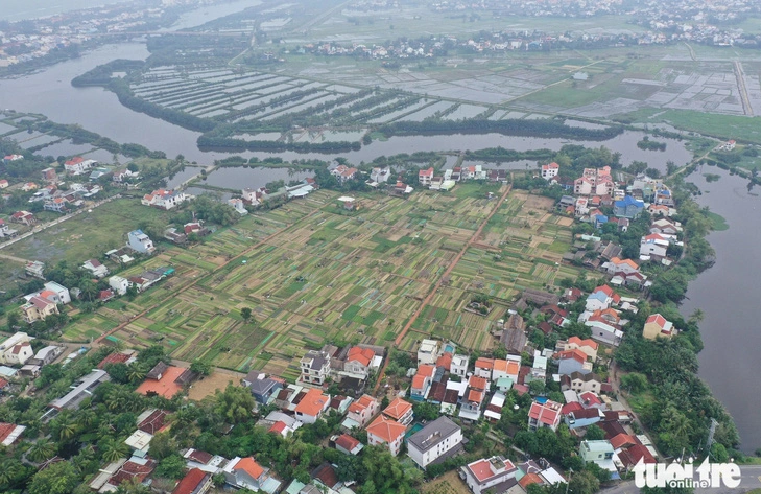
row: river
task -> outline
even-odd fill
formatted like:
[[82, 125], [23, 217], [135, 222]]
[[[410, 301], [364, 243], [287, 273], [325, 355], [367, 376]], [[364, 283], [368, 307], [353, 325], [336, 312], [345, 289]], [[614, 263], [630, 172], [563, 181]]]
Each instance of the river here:
[[[758, 329], [757, 313], [754, 309], [759, 305], [759, 281], [761, 274], [757, 247], [761, 241], [761, 197], [759, 187], [748, 193], [747, 181], [718, 168], [705, 166], [688, 178], [704, 192], [695, 198], [699, 204], [724, 217], [730, 226], [729, 230], [712, 232], [707, 238], [716, 252], [716, 264], [689, 283], [687, 298], [681, 308], [684, 316], [689, 317], [697, 307], [705, 312], [705, 319], [700, 323], [701, 335], [706, 348], [698, 354], [699, 374], [709, 385], [713, 393], [725, 406], [735, 419], [742, 442], [742, 451], [750, 454], [761, 445], [761, 428], [759, 422], [761, 406], [761, 360], [757, 352], [761, 346], [761, 333]], [[709, 184], [701, 174], [708, 172], [719, 175], [720, 179]]]
[[[717, 253], [716, 265], [689, 284], [688, 299], [682, 307], [686, 316], [699, 306], [707, 315], [701, 326], [706, 348], [699, 356], [701, 376], [706, 379], [716, 395], [735, 417], [746, 452], [761, 445], [761, 429], [756, 421], [761, 407], [761, 385], [757, 377], [761, 371], [761, 362], [756, 353], [761, 344], [761, 332], [755, 330], [755, 312], [746, 309], [758, 305], [758, 280], [761, 276], [756, 255], [752, 253], [758, 244], [761, 224], [761, 215], [748, 213], [756, 208], [761, 212], [761, 197], [747, 193], [744, 181], [717, 169], [709, 169], [723, 178], [709, 185], [697, 173], [692, 179], [703, 189], [711, 191], [697, 198], [699, 202], [725, 217], [731, 225], [730, 231], [712, 233], [709, 238]], [[114, 94], [99, 88], [74, 88], [69, 84], [72, 78], [102, 64], [118, 58], [141, 60], [149, 55], [144, 44], [136, 42], [102, 47], [75, 60], [55, 65], [37, 73], [13, 79], [0, 80], [0, 107], [43, 114], [55, 121], [80, 124], [85, 128], [121, 142], [138, 142], [154, 150], [164, 151], [170, 158], [181, 153], [190, 161], [207, 164], [230, 155], [223, 153], [202, 153], [196, 146], [197, 133], [122, 107]], [[500, 145], [518, 150], [542, 148], [559, 149], [568, 140], [515, 137], [487, 134], [414, 137], [397, 137], [384, 141], [377, 140], [359, 151], [335, 155], [284, 153], [277, 155], [285, 159], [317, 158], [326, 159], [343, 156], [354, 162], [369, 161], [379, 156], [421, 151], [472, 150]], [[635, 146], [642, 133], [627, 132], [608, 141], [581, 143], [592, 146], [604, 145], [622, 154], [622, 161], [627, 164], [634, 160], [645, 160], [664, 171], [667, 159], [681, 166], [691, 158], [682, 142], [658, 138], [669, 142], [666, 152], [643, 151]], [[272, 155], [265, 153], [239, 153], [244, 156], [265, 158]]]
[[22, 20], [52, 16], [69, 11], [109, 4], [117, 3], [124, 0], [2, 0], [2, 9], [0, 12], [0, 20], [4, 20], [13, 22]]
[[[40, 113], [57, 122], [81, 124], [84, 128], [121, 142], [138, 142], [153, 150], [164, 151], [170, 158], [182, 153], [190, 161], [206, 164], [231, 154], [220, 152], [202, 152], [197, 148], [196, 139], [200, 134], [122, 107], [114, 94], [101, 88], [73, 88], [70, 83], [72, 78], [97, 66], [118, 58], [142, 61], [149, 55], [143, 43], [134, 42], [115, 45], [107, 45], [87, 53], [78, 59], [58, 64], [37, 73], [13, 79], [0, 79], [0, 108], [8, 108], [23, 112]], [[523, 151], [541, 148], [557, 150], [570, 140], [555, 138], [539, 138], [507, 136], [496, 134], [465, 135], [394, 137], [387, 140], [377, 140], [355, 152], [331, 154], [286, 152], [277, 155], [286, 160], [299, 159], [328, 159], [344, 157], [355, 163], [368, 162], [380, 156], [427, 151], [465, 151], [497, 146]], [[666, 161], [671, 160], [680, 165], [687, 163], [691, 157], [683, 142], [662, 138], [668, 145], [666, 152], [641, 150], [636, 144], [642, 138], [643, 133], [628, 131], [608, 141], [573, 141], [588, 146], [606, 146], [615, 152], [621, 153], [623, 163], [628, 164], [635, 160], [646, 161], [665, 172]], [[266, 158], [273, 154], [258, 152], [236, 153], [247, 158], [253, 157]]]

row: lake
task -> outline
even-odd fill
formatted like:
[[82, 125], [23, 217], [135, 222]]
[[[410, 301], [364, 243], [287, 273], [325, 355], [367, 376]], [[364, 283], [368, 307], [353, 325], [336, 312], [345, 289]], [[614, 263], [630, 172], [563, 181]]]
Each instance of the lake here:
[[[759, 280], [761, 276], [758, 251], [761, 234], [761, 190], [757, 187], [749, 193], [747, 189], [747, 180], [730, 176], [729, 172], [715, 167], [704, 166], [688, 178], [704, 192], [695, 198], [699, 204], [724, 217], [730, 226], [729, 230], [711, 233], [707, 238], [717, 253], [715, 265], [689, 283], [687, 298], [680, 309], [687, 318], [697, 308], [701, 308], [706, 316], [699, 326], [705, 348], [698, 356], [700, 377], [708, 383], [713, 393], [725, 406], [735, 419], [742, 441], [742, 450], [748, 454], [761, 446], [761, 430], [758, 410], [761, 410], [761, 361], [757, 352], [761, 346], [761, 333], [758, 329], [758, 313], [755, 309], [759, 304]], [[709, 184], [701, 174], [708, 172], [719, 175], [720, 179]]]

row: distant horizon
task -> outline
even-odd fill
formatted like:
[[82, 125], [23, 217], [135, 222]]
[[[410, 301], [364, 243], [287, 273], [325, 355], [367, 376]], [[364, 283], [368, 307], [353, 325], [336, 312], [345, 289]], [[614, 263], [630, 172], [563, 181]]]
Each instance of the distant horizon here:
[[108, 4], [118, 3], [127, 0], [53, 0], [53, 3], [49, 0], [3, 0], [2, 12], [0, 14], [0, 20], [14, 22], [31, 19], [47, 17], [78, 9], [87, 8]]

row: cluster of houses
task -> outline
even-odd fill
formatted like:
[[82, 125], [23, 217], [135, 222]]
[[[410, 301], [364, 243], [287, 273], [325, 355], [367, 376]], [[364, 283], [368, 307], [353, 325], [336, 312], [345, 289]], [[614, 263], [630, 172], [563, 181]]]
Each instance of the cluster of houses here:
[[[58, 304], [65, 305], [71, 303], [73, 293], [75, 298], [80, 294], [78, 288], [73, 288], [71, 294], [67, 287], [53, 281], [47, 281], [42, 291], [24, 296], [25, 303], [20, 307], [24, 321], [30, 324], [39, 321], [44, 321], [48, 316], [60, 314]], [[136, 287], [138, 292], [142, 292], [174, 273], [172, 268], [161, 267], [156, 269], [148, 270], [140, 274], [126, 278], [119, 276], [111, 276], [108, 281], [109, 288], [98, 292], [97, 301], [105, 302], [119, 296], [126, 295], [128, 287]], [[139, 230], [128, 232], [126, 246], [118, 251], [109, 251], [106, 256], [122, 263], [135, 260], [127, 254], [139, 253], [149, 255], [155, 251], [152, 241], [146, 234]], [[96, 281], [110, 274], [108, 267], [95, 257], [84, 262], [80, 267], [89, 273]], [[41, 261], [31, 261], [26, 264], [26, 275], [45, 280], [45, 263]]]
[[476, 164], [472, 165], [456, 166], [450, 168], [444, 169], [441, 176], [434, 176], [434, 168], [420, 169], [418, 178], [421, 186], [426, 187], [432, 190], [449, 190], [455, 186], [457, 182], [461, 182], [472, 180], [498, 182], [505, 182], [508, 178], [508, 174], [507, 170], [501, 169], [494, 169], [484, 168], [482, 164]]
[[[418, 351], [418, 368], [414, 372], [409, 397], [414, 401], [426, 401], [439, 405], [443, 417], [456, 415], [461, 421], [474, 422], [483, 419], [492, 422], [499, 422], [508, 389], [513, 389], [520, 394], [529, 393], [529, 384], [536, 379], [544, 383], [550, 378], [559, 382], [566, 403], [558, 403], [541, 396], [534, 399], [528, 412], [528, 430], [535, 431], [544, 426], [554, 431], [563, 421], [576, 436], [583, 437], [588, 426], [596, 424], [604, 430], [606, 439], [616, 444], [614, 455], [610, 457], [614, 478], [618, 476], [618, 471], [630, 468], [642, 458], [647, 462], [653, 461], [657, 454], [646, 436], [634, 434], [629, 426], [633, 416], [608, 395], [613, 392], [612, 385], [593, 372], [593, 365], [598, 359], [599, 343], [592, 339], [583, 340], [573, 337], [566, 340], [559, 340], [554, 349], [534, 350], [532, 365], [522, 365], [521, 356], [508, 354], [504, 359], [478, 357], [470, 368], [468, 355], [457, 353], [454, 344], [428, 340], [422, 341]], [[516, 473], [516, 480], [521, 481], [520, 469], [501, 458], [480, 461], [485, 475], [477, 475], [471, 465], [462, 468], [461, 476], [475, 492], [474, 484], [485, 490], [489, 485], [478, 484], [476, 478], [497, 478], [503, 467]], [[669, 333], [671, 326], [661, 315], [649, 317], [644, 333], [646, 338], [655, 338]], [[548, 375], [547, 370], [550, 359], [558, 367], [557, 374]], [[499, 482], [506, 481], [514, 477], [506, 475]], [[507, 488], [498, 492], [508, 492]]]
[[[307, 178], [301, 183], [294, 185], [282, 187], [274, 192], [265, 187], [253, 188], [242, 188], [240, 199], [229, 199], [228, 204], [234, 208], [238, 213], [242, 215], [247, 213], [246, 206], [258, 207], [266, 203], [276, 204], [285, 202], [294, 199], [303, 199], [310, 193], [318, 188], [316, 181], [312, 178]], [[357, 169], [353, 169], [351, 176], [352, 180]]]
[[[39, 376], [42, 368], [51, 363], [63, 352], [64, 347], [52, 345], [46, 346], [40, 349], [35, 353], [31, 344], [34, 339], [24, 332], [17, 332], [0, 343], [0, 381], [0, 393], [10, 384], [8, 380], [17, 377], [29, 377], [34, 378]], [[74, 359], [77, 352], [69, 357]]]
[[[181, 451], [187, 466], [187, 473], [172, 489], [172, 494], [205, 494], [212, 486], [212, 476], [221, 475], [229, 486], [238, 489], [244, 488], [273, 494], [280, 490], [282, 482], [272, 475], [269, 469], [261, 465], [252, 457], [237, 457], [230, 459], [215, 456], [192, 448]], [[151, 476], [158, 464], [150, 455], [151, 442], [155, 435], [170, 429], [170, 413], [160, 409], [149, 409], [142, 412], [136, 419], [137, 430], [123, 441], [128, 446], [129, 456], [105, 465], [89, 481], [88, 485], [94, 492], [103, 493], [113, 492], [128, 481], [150, 486], [152, 482]], [[75, 409], [102, 384], [110, 380], [107, 370], [110, 364], [120, 364], [131, 365], [137, 361], [136, 353], [130, 350], [108, 354], [89, 374], [80, 378], [66, 394], [50, 402], [42, 421], [49, 421], [62, 411]], [[148, 372], [144, 381], [135, 392], [149, 396], [157, 395], [169, 398], [190, 385], [197, 376], [188, 369], [171, 366], [161, 362]], [[0, 423], [0, 438], [4, 432], [4, 426]], [[223, 428], [222, 433], [230, 433], [230, 427]]]

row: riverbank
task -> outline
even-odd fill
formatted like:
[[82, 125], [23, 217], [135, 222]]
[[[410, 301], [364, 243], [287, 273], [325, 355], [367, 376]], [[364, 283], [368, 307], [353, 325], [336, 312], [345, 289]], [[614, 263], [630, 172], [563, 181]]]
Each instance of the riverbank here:
[[[757, 259], [757, 246], [761, 238], [761, 197], [747, 187], [747, 180], [715, 167], [701, 167], [686, 179], [697, 186], [703, 192], [693, 198], [702, 207], [709, 207], [712, 212], [724, 218], [729, 228], [724, 230], [716, 229], [707, 237], [715, 251], [715, 265], [689, 283], [685, 301], [681, 305], [682, 314], [686, 316], [698, 309], [703, 310], [704, 318], [700, 325], [704, 348], [698, 355], [699, 376], [707, 382], [714, 394], [734, 417], [742, 441], [741, 448], [744, 453], [750, 454], [761, 445], [761, 431], [757, 410], [761, 409], [761, 383], [756, 377], [761, 371], [761, 364], [756, 351], [761, 347], [761, 332], [757, 331], [757, 313], [750, 308], [758, 306], [758, 282], [761, 272]], [[702, 174], [708, 169], [720, 176], [718, 181], [708, 182]]]

